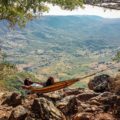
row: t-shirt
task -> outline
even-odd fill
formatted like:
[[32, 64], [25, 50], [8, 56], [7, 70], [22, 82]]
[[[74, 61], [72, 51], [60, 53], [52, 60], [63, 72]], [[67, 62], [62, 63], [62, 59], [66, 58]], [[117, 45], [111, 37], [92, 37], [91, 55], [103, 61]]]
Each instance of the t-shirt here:
[[44, 87], [43, 86], [39, 84], [35, 83], [34, 83], [29, 86], [40, 88]]
[[[31, 86], [35, 88], [42, 88], [43, 86], [39, 84], [35, 83], [34, 83], [29, 86]], [[29, 90], [25, 90], [25, 94], [30, 94], [32, 92]]]

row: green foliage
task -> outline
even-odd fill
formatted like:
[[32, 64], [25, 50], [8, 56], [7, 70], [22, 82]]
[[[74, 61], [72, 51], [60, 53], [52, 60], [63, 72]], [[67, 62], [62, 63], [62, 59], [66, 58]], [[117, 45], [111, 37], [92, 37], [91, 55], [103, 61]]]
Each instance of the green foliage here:
[[75, 9], [77, 7], [81, 6], [81, 8], [83, 4], [83, 0], [47, 0], [45, 1], [53, 4], [53, 5], [56, 4], [54, 5], [59, 5], [61, 8], [71, 10]]
[[6, 79], [4, 82], [5, 86], [6, 86], [7, 90], [14, 91], [23, 91], [21, 87], [22, 84], [23, 86], [23, 81], [25, 78], [29, 78], [33, 81], [40, 81], [36, 78], [35, 77], [32, 73], [26, 72], [17, 72], [17, 73], [11, 76], [10, 76], [7, 78]]
[[5, 63], [0, 63], [0, 80], [4, 80], [10, 76], [16, 73], [17, 71], [17, 70], [14, 64], [9, 64], [11, 63], [3, 62]]
[[6, 63], [1, 63], [0, 66], [0, 87], [4, 88], [10, 91], [14, 91], [23, 92], [22, 88], [21, 90], [21, 85], [23, 84], [23, 80], [26, 78], [31, 78], [33, 82], [34, 81], [39, 81], [32, 73], [26, 72], [21, 72], [17, 71], [17, 69], [15, 65], [10, 63], [4, 62]]
[[75, 8], [75, 7], [82, 6], [83, 1], [81, 0], [0, 0], [0, 20], [5, 20], [9, 21], [10, 28], [11, 27], [12, 27], [16, 25], [20, 26], [21, 27], [25, 26], [25, 25], [28, 21], [33, 19], [33, 17], [34, 19], [36, 15], [37, 17], [39, 12], [40, 14], [46, 11], [48, 11], [48, 5], [47, 7], [46, 3], [52, 3], [54, 5], [58, 5], [62, 7], [63, 9], [67, 9], [71, 10]]
[[113, 59], [113, 61], [120, 62], [120, 52], [119, 50]]

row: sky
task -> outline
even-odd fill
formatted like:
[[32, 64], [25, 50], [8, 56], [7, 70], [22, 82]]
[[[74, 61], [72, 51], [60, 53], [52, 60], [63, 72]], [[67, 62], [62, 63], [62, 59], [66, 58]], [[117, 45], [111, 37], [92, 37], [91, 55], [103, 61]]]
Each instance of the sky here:
[[100, 16], [106, 18], [120, 18], [120, 10], [112, 10], [98, 7], [87, 5], [86, 5], [84, 9], [80, 8], [73, 10], [74, 11], [63, 10], [58, 6], [54, 6], [50, 4], [48, 5], [50, 8], [50, 9], [48, 13], [44, 13], [44, 15], [95, 15]]

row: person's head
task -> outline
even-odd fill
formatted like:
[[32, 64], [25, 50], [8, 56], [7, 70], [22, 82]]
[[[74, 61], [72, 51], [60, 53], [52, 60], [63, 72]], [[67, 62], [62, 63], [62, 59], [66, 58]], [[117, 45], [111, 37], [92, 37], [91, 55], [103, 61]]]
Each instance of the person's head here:
[[33, 84], [32, 80], [31, 82], [29, 78], [26, 78], [24, 81], [24, 85], [30, 86], [29, 85]]
[[50, 85], [54, 84], [54, 78], [50, 76], [47, 81], [46, 84], [47, 86]]

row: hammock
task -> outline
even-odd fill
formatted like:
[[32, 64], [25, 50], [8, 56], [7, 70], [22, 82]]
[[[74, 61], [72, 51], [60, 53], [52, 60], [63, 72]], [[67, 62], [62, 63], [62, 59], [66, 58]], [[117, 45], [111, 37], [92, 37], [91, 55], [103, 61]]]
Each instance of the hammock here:
[[41, 88], [37, 87], [29, 86], [25, 87], [27, 86], [22, 86], [24, 90], [25, 89], [32, 91], [30, 92], [41, 93], [46, 93], [58, 90], [65, 88], [79, 81], [88, 77], [90, 77], [102, 72], [106, 70], [108, 70], [108, 68], [103, 70], [102, 70], [88, 75], [80, 78], [72, 79], [63, 81], [57, 82], [52, 85]]
[[92, 73], [94, 74], [90, 74], [81, 78], [77, 78], [63, 81], [57, 82], [52, 85], [41, 88], [32, 86], [29, 86], [25, 87], [27, 86], [22, 86], [24, 90], [25, 89], [32, 91], [30, 92], [41, 93], [46, 93], [58, 90], [65, 88], [81, 80], [94, 75], [97, 73]]
[[37, 87], [33, 87], [33, 86], [28, 87], [28, 88], [31, 92], [40, 93], [46, 93], [58, 90], [62, 89], [71, 85], [80, 80], [78, 79], [72, 79], [70, 80], [69, 80], [57, 82], [52, 85], [41, 88]]

